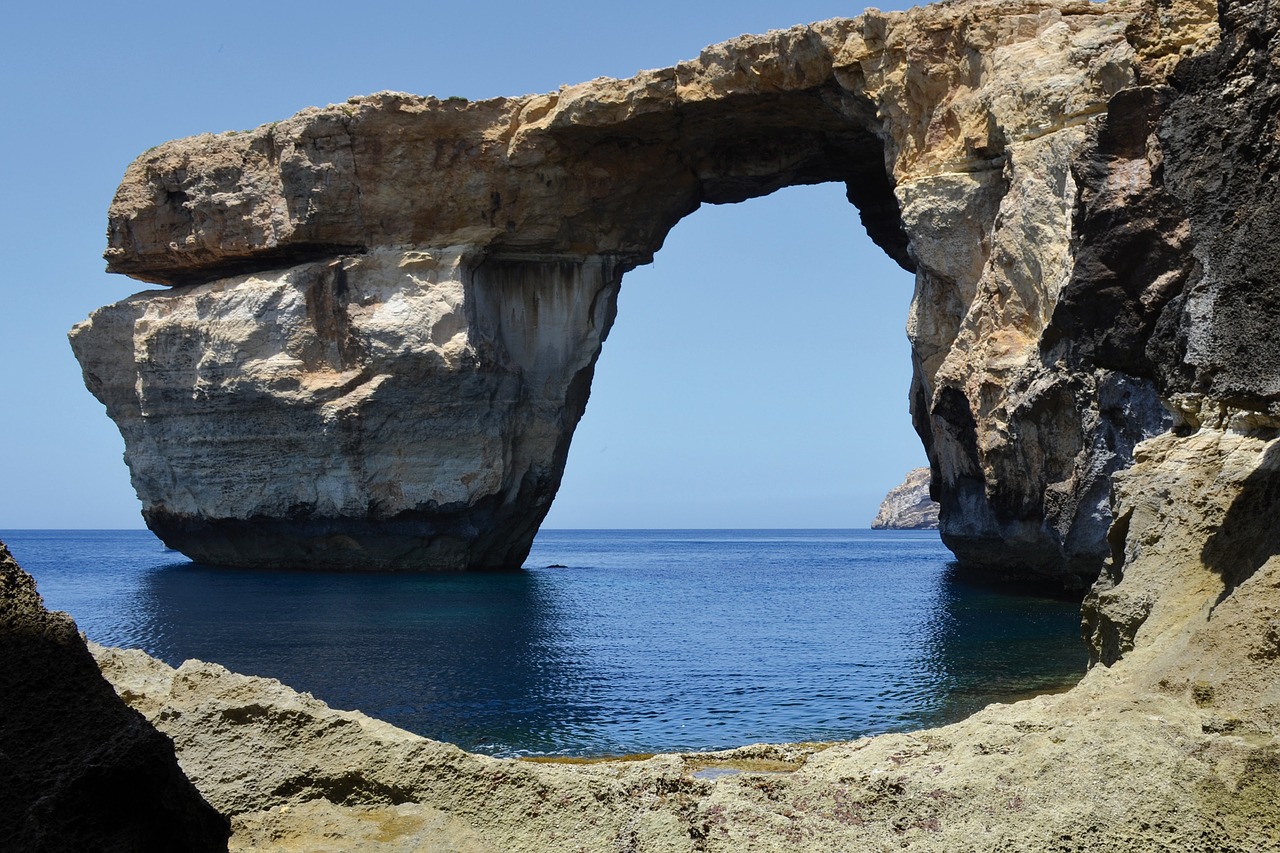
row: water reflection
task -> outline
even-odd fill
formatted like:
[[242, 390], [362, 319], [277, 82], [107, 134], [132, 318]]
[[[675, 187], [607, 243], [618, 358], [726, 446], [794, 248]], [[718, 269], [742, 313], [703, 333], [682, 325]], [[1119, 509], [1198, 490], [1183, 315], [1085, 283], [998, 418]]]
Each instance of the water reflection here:
[[550, 748], [541, 720], [555, 717], [561, 703], [555, 693], [573, 680], [575, 662], [552, 638], [561, 616], [555, 612], [539, 576], [523, 572], [440, 575], [303, 573], [217, 569], [189, 563], [159, 567], [146, 575], [139, 626], [141, 645], [172, 664], [190, 656], [219, 663], [237, 672], [271, 676], [340, 708], [355, 708], [413, 730], [476, 747], [510, 748], [515, 729], [533, 750]]
[[214, 569], [176, 560], [145, 532], [9, 534], [16, 557], [35, 575], [50, 607], [69, 610], [92, 640], [141, 648], [175, 665], [189, 656], [218, 662], [235, 671], [273, 677], [341, 708], [356, 708], [422, 734], [486, 752], [594, 754], [729, 747], [751, 742], [841, 739], [950, 722], [991, 701], [1008, 701], [1076, 679], [1085, 665], [1076, 605], [983, 588], [956, 577], [937, 535], [863, 531], [543, 531], [525, 571], [493, 574], [435, 575], [298, 573]]
[[1080, 634], [1079, 603], [988, 585], [964, 576], [955, 564], [950, 562], [937, 578], [937, 597], [925, 638], [922, 661], [936, 687], [928, 718], [932, 725], [960, 720], [994, 701], [1010, 702], [1042, 693], [1060, 691], [1074, 684], [1083, 675], [1089, 655]]

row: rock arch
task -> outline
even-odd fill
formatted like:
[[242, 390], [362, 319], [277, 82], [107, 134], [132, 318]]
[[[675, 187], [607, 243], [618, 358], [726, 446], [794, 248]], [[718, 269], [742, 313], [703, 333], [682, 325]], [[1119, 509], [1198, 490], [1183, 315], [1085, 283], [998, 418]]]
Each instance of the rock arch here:
[[1107, 482], [1137, 440], [1166, 423], [1149, 378], [1106, 367], [1083, 371], [1049, 346], [1055, 309], [1077, 266], [1081, 162], [1100, 155], [1096, 129], [1116, 93], [1164, 72], [1177, 48], [1206, 26], [1202, 20], [1153, 18], [1145, 7], [1050, 1], [980, 2], [828, 21], [711, 46], [696, 60], [622, 80], [597, 80], [544, 95], [473, 103], [388, 93], [358, 98], [240, 134], [208, 135], [161, 145], [132, 163], [110, 209], [108, 268], [172, 287], [105, 306], [71, 332], [87, 383], [119, 426], [147, 523], [169, 544], [198, 560], [232, 565], [455, 569], [520, 564], [554, 496], [625, 271], [650, 260], [672, 225], [701, 204], [736, 202], [796, 183], [843, 181], [872, 239], [917, 278], [908, 330], [914, 351], [913, 418], [930, 457], [946, 542], [969, 566], [1076, 582], [1095, 574], [1106, 552]]

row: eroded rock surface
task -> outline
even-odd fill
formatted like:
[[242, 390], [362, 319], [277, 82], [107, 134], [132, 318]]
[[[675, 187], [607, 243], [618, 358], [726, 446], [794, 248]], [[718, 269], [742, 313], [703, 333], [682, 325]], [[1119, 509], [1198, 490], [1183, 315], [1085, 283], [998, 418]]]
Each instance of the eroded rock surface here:
[[[374, 249], [368, 253], [135, 297], [100, 310], [74, 340], [92, 388], [114, 414], [126, 438], [133, 483], [144, 499], [144, 517], [170, 546], [206, 563], [271, 567], [416, 568], [455, 569], [520, 565], [560, 480], [573, 427], [582, 413], [596, 356], [611, 320], [620, 272], [607, 260], [505, 262], [456, 249]], [[125, 350], [135, 354], [124, 370], [115, 360]]]
[[1154, 367], [1175, 419], [1172, 431], [1139, 445], [1134, 467], [1116, 478], [1116, 523], [1111, 532], [1114, 556], [1086, 603], [1086, 625], [1102, 663], [1149, 655], [1151, 675], [1163, 689], [1192, 691], [1202, 703], [1255, 708], [1239, 719], [1242, 725], [1272, 726], [1280, 706], [1275, 670], [1280, 579], [1276, 578], [1280, 524], [1279, 370], [1270, 320], [1276, 309], [1277, 248], [1270, 235], [1280, 220], [1280, 190], [1272, 168], [1280, 156], [1275, 105], [1280, 98], [1280, 78], [1274, 58], [1280, 54], [1280, 19], [1265, 1], [1223, 4], [1221, 45], [1182, 64], [1174, 74], [1156, 134], [1164, 152], [1164, 204], [1181, 209], [1194, 263], [1185, 287], [1168, 301], [1149, 331], [1143, 354]]
[[[741, 851], [954, 850], [1259, 852], [1280, 846], [1280, 768], [1272, 676], [1251, 658], [1268, 643], [1214, 647], [1201, 666], [1237, 675], [1228, 688], [1186, 670], [1163, 681], [1158, 675], [1168, 632], [1139, 634], [1129, 659], [1096, 668], [1071, 692], [987, 709], [951, 727], [836, 744], [746, 747], [726, 753], [657, 756], [643, 760], [576, 764], [534, 763], [472, 755], [351, 712], [338, 711], [270, 680], [236, 675], [216, 665], [187, 661], [177, 671], [138, 653], [98, 649], [99, 662], [118, 690], [176, 741], [183, 767], [209, 800], [233, 818], [232, 850], [432, 851]], [[1206, 611], [1223, 586], [1191, 553], [1178, 566], [1180, 599], [1163, 622], [1190, 642], [1227, 639]], [[1134, 570], [1167, 571], [1164, 552]], [[1248, 691], [1264, 684], [1271, 692], [1261, 704]], [[1209, 626], [1173, 614], [1208, 616]]]
[[1082, 179], [1089, 163], [1108, 200], [1140, 185], [1147, 151], [1124, 146], [1125, 172], [1098, 131], [1110, 109], [1127, 127], [1151, 113], [1127, 91], [1160, 84], [1176, 57], [1213, 43], [1218, 26], [1210, 2], [972, 1], [818, 23], [715, 45], [691, 61], [624, 80], [597, 80], [544, 95], [472, 103], [388, 93], [358, 98], [243, 133], [202, 136], [158, 146], [131, 164], [110, 211], [109, 269], [175, 287], [104, 307], [72, 332], [85, 379], [126, 436], [126, 456], [149, 524], [165, 541], [196, 559], [232, 565], [447, 568], [520, 564], [555, 492], [625, 271], [652, 258], [672, 225], [704, 203], [738, 202], [790, 184], [841, 181], [872, 238], [917, 278], [908, 331], [914, 351], [913, 414], [935, 475], [945, 541], [965, 564], [1079, 586], [1096, 574], [1106, 552], [1108, 476], [1127, 462], [1134, 443], [1167, 425], [1151, 376], [1108, 364], [1085, 364], [1047, 351], [1064, 287], [1094, 275], [1081, 266]]
[[227, 821], [214, 811], [179, 770], [172, 744], [137, 712], [125, 705], [102, 676], [72, 620], [65, 614], [46, 611], [31, 577], [24, 572], [0, 542], [0, 850], [49, 851], [87, 850], [138, 853], [145, 851], [225, 851], [230, 830]]
[[[1203, 20], [1195, 3], [1090, 8], [1089, 16], [1125, 11], [1135, 84], [1116, 93], [1104, 117], [1084, 121], [1068, 171], [1007, 169], [1011, 185], [1053, 175], [1059, 200], [1072, 181], [1071, 240], [1064, 250], [1042, 231], [1057, 264], [1059, 291], [1033, 291], [1046, 325], [1006, 326], [990, 319], [1025, 293], [996, 287], [1003, 300], [970, 300], [953, 338], [990, 357], [1009, 355], [1010, 383], [982, 386], [1000, 417], [979, 421], [956, 362], [963, 348], [934, 352], [939, 364], [917, 373], [917, 418], [931, 433], [938, 486], [948, 495], [948, 471], [965, 470], [984, 480], [962, 495], [975, 506], [970, 544], [1009, 525], [999, 497], [1039, 488], [994, 479], [1005, 453], [1036, 474], [1074, 445], [1072, 478], [1049, 482], [1040, 498], [1058, 514], [1025, 514], [1028, 548], [1046, 519], [1088, 521], [1055, 528], [1060, 558], [1074, 533], [1110, 518], [1109, 564], [1084, 605], [1095, 666], [1068, 693], [991, 707], [951, 727], [840, 744], [747, 748], [729, 753], [569, 766], [497, 761], [436, 744], [261, 680], [190, 661], [175, 671], [138, 653], [98, 651], [101, 666], [122, 693], [175, 739], [183, 767], [212, 802], [234, 815], [236, 849], [765, 851], [780, 850], [1256, 851], [1280, 849], [1280, 532], [1280, 380], [1268, 320], [1274, 307], [1276, 194], [1278, 17], [1266, 0], [1229, 0], [1221, 5], [1221, 38], [1166, 76], [1180, 47], [1196, 45]], [[1113, 507], [1103, 514], [1089, 497], [1114, 482]], [[967, 469], [948, 468], [947, 449], [974, 453]], [[922, 239], [903, 203], [903, 225], [917, 254]], [[742, 772], [706, 779], [695, 774], [709, 764]], [[1000, 363], [978, 360], [974, 376], [995, 376]], [[925, 311], [919, 298], [914, 316], [918, 356]], [[1025, 343], [1011, 334], [1022, 327], [1038, 329]], [[1151, 403], [1163, 399], [1170, 413], [1157, 417]], [[1002, 255], [1000, 277], [1019, 262]]]
[[903, 482], [888, 492], [871, 524], [872, 529], [897, 529], [902, 530], [937, 529], [939, 525], [938, 505], [930, 496], [931, 472], [929, 468], [917, 468], [909, 472]]

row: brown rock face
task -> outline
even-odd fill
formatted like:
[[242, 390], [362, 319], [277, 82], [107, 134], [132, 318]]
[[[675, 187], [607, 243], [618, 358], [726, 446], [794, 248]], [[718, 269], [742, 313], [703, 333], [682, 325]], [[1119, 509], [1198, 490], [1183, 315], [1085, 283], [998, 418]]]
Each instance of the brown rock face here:
[[42, 851], [93, 850], [98, 851], [226, 851], [230, 824], [207, 804], [178, 767], [173, 745], [138, 713], [125, 705], [101, 675], [70, 617], [46, 611], [32, 581], [0, 542], [0, 837], [3, 850]]
[[1280, 448], [1277, 444], [1280, 380], [1275, 273], [1280, 264], [1274, 233], [1280, 224], [1280, 189], [1274, 177], [1280, 158], [1275, 104], [1280, 100], [1280, 21], [1265, 2], [1223, 3], [1221, 44], [1181, 65], [1160, 97], [1148, 144], [1162, 151], [1160, 180], [1131, 218], [1139, 224], [1152, 209], [1175, 223], [1168, 241], [1185, 247], [1180, 266], [1166, 264], [1177, 287], [1162, 290], [1154, 277], [1129, 279], [1148, 286], [1124, 301], [1141, 321], [1124, 355], [1147, 362], [1174, 412], [1173, 430], [1138, 446], [1135, 466], [1116, 479], [1113, 556], [1086, 603], [1086, 625], [1100, 663], [1147, 659], [1150, 678], [1169, 690], [1199, 691], [1202, 704], [1217, 707], [1241, 725], [1274, 726], [1280, 704], [1275, 673], [1280, 553]]
[[110, 211], [109, 269], [175, 287], [107, 306], [72, 332], [87, 383], [125, 434], [129, 466], [151, 528], [194, 559], [237, 565], [429, 568], [519, 565], [555, 493], [625, 271], [654, 257], [671, 225], [703, 204], [738, 202], [792, 184], [841, 181], [872, 238], [917, 278], [908, 331], [914, 349], [913, 416], [933, 468], [945, 542], [970, 566], [1079, 587], [1105, 558], [1108, 476], [1126, 463], [1134, 443], [1166, 425], [1150, 375], [1124, 364], [1082, 364], [1051, 351], [1058, 308], [1070, 282], [1095, 280], [1081, 247], [1082, 204], [1098, 196], [1094, 217], [1142, 181], [1147, 148], [1099, 134], [1105, 116], [1128, 128], [1150, 114], [1148, 102], [1119, 93], [1163, 78], [1173, 57], [1216, 32], [1212, 9], [1199, 4], [976, 1], [816, 23], [711, 47], [695, 60], [625, 80], [597, 80], [546, 95], [472, 103], [382, 92], [243, 133], [196, 137], [160, 146], [131, 164]]

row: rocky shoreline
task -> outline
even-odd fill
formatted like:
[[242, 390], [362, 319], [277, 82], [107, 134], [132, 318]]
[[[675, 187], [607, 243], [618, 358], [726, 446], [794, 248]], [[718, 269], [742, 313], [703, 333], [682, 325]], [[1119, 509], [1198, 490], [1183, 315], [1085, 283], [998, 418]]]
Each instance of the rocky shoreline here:
[[[843, 850], [1258, 851], [1280, 848], [1279, 688], [1273, 674], [1280, 651], [1280, 560], [1254, 565], [1257, 551], [1221, 548], [1222, 535], [1256, 537], [1259, 528], [1236, 521], [1236, 497], [1255, 483], [1280, 477], [1275, 440], [1224, 426], [1203, 426], [1188, 436], [1164, 436], [1143, 446], [1138, 462], [1118, 486], [1118, 511], [1128, 519], [1123, 578], [1085, 605], [1096, 664], [1069, 692], [991, 707], [948, 727], [833, 744], [755, 745], [731, 751], [564, 764], [488, 758], [419, 737], [354, 711], [336, 711], [273, 680], [234, 674], [216, 665], [189, 660], [176, 670], [139, 652], [93, 647], [98, 665], [121, 699], [173, 741], [179, 766], [205, 800], [231, 821], [231, 851], [724, 851]], [[149, 821], [147, 801], [134, 799], [122, 813]], [[1170, 504], [1186, 508], [1172, 528], [1164, 517]]]
[[[1262, 851], [1280, 849], [1280, 682], [1273, 673], [1280, 658], [1280, 568], [1271, 539], [1280, 526], [1264, 523], [1280, 504], [1254, 500], [1280, 482], [1280, 442], [1273, 427], [1256, 428], [1239, 412], [1141, 444], [1135, 465], [1117, 481], [1118, 553], [1108, 583], [1097, 586], [1084, 605], [1094, 665], [1078, 685], [1064, 693], [993, 706], [949, 727], [834, 744], [752, 746], [728, 752], [561, 765], [486, 758], [421, 738], [357, 713], [337, 711], [271, 680], [236, 675], [214, 665], [191, 661], [175, 670], [138, 652], [95, 649], [99, 664], [120, 695], [174, 740], [182, 767], [206, 798], [233, 821], [232, 850], [702, 851], [991, 850], [1032, 851]], [[705, 769], [719, 766], [734, 771], [705, 778]]]
[[[339, 522], [400, 523], [441, 568], [517, 555], [551, 500], [624, 268], [651, 254], [668, 226], [702, 201], [734, 201], [798, 180], [845, 179], [875, 239], [919, 274], [910, 327], [917, 365], [913, 407], [941, 500], [943, 537], [965, 563], [1082, 584], [1099, 574], [1082, 606], [1093, 665], [1071, 691], [988, 708], [953, 726], [837, 744], [747, 747], [730, 752], [568, 765], [497, 760], [426, 740], [352, 711], [336, 711], [279, 683], [192, 661], [175, 670], [136, 651], [94, 650], [108, 690], [67, 618], [42, 609], [30, 580], [0, 553], [5, 715], [3, 813], [32, 849], [127, 847], [132, 834], [177, 821], [195, 849], [221, 849], [231, 820], [231, 849], [267, 851], [1205, 851], [1280, 851], [1280, 305], [1275, 283], [1280, 264], [1280, 17], [1264, 0], [991, 3], [977, 0], [803, 27], [710, 48], [698, 61], [625, 81], [597, 81], [550, 96], [462, 105], [387, 93], [316, 111], [238, 138], [203, 137], [162, 146], [133, 165], [112, 210], [110, 261], [116, 269], [178, 286], [101, 309], [74, 336], [87, 381], [125, 433], [134, 479], [153, 525], [236, 560], [268, 550], [225, 520], [265, 519], [310, 553], [369, 558], [376, 536]], [[503, 184], [482, 212], [463, 205], [458, 175], [505, 180], [534, 164], [561, 205]], [[472, 156], [411, 169], [412, 150], [372, 158], [373, 140], [416, 138], [475, 143]], [[717, 145], [745, 103], [780, 117], [754, 137], [759, 159]], [[273, 468], [232, 452], [250, 437], [265, 461], [300, 460], [307, 477], [261, 477]], [[618, 131], [641, 134], [659, 156], [617, 160]], [[706, 155], [697, 169], [666, 175], [671, 142]], [[375, 450], [421, 438], [435, 453], [392, 461]], [[418, 207], [413, 180], [439, 181], [449, 205]], [[80, 708], [117, 729], [105, 732], [57, 715]], [[445, 414], [424, 422], [410, 387]], [[599, 168], [599, 183], [568, 180], [584, 162]], [[651, 186], [684, 188], [661, 203], [642, 194]], [[77, 820], [80, 803], [111, 807]], [[386, 434], [360, 430], [375, 415]]]
[[[338, 711], [272, 680], [235, 675], [216, 665], [190, 661], [175, 670], [138, 652], [95, 648], [100, 667], [122, 696], [174, 740], [182, 767], [207, 799], [233, 820], [232, 850], [706, 851], [985, 850], [1054, 851], [1257, 851], [1280, 849], [1279, 687], [1273, 673], [1280, 651], [1280, 565], [1262, 565], [1243, 578], [1213, 542], [1234, 530], [1231, 496], [1260, 477], [1280, 476], [1272, 458], [1278, 442], [1231, 429], [1203, 427], [1190, 436], [1162, 436], [1146, 444], [1118, 488], [1120, 514], [1128, 519], [1123, 578], [1085, 605], [1096, 664], [1071, 691], [988, 708], [953, 726], [834, 744], [752, 746], [724, 753], [661, 755], [640, 760], [561, 764], [487, 758], [427, 740], [354, 712]], [[1172, 528], [1163, 516], [1169, 505], [1187, 508]], [[732, 771], [706, 778], [708, 767]]]

